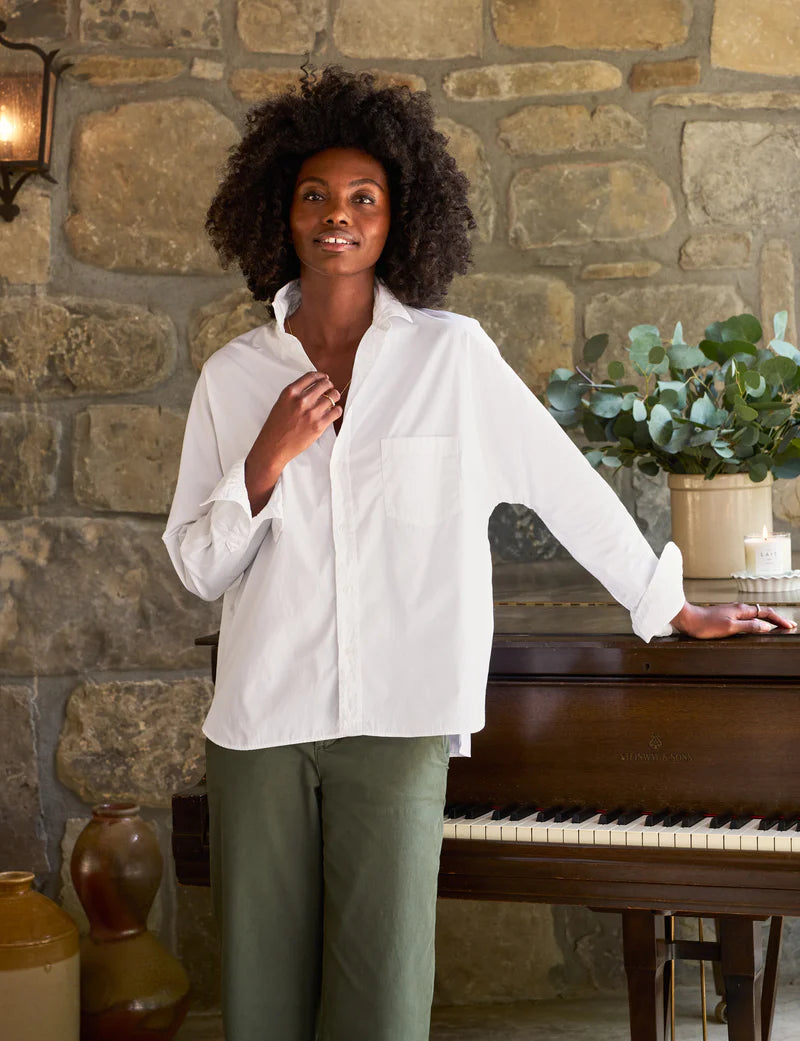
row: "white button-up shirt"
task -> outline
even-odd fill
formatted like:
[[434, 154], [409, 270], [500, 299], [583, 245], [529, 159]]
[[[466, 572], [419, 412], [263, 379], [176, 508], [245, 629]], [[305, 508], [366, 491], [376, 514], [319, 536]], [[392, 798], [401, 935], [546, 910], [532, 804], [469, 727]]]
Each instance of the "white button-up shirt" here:
[[208, 601], [224, 596], [215, 695], [203, 729], [214, 743], [240, 750], [357, 735], [396, 736], [451, 735], [451, 750], [466, 753], [469, 734], [483, 728], [486, 681], [494, 626], [488, 520], [498, 502], [522, 503], [534, 509], [564, 546], [631, 612], [634, 631], [645, 640], [670, 631], [669, 621], [684, 605], [680, 552], [670, 543], [658, 560], [615, 494], [506, 362], [475, 320], [451, 313], [403, 306], [381, 283], [376, 283], [373, 321], [357, 349], [347, 403], [338, 437], [333, 427], [286, 465], [265, 508], [252, 517], [244, 479], [244, 460], [282, 389], [313, 367], [298, 340], [284, 331], [284, 320], [299, 304], [299, 283], [293, 281], [274, 298], [276, 321], [239, 336], [209, 358], [201, 373], [189, 413], [176, 491], [164, 539], [175, 567], [186, 588]]

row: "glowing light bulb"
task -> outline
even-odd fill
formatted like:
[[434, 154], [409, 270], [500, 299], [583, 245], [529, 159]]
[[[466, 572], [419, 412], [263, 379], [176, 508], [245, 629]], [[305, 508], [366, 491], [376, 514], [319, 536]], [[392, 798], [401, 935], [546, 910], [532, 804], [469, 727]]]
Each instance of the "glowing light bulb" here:
[[0, 142], [6, 143], [10, 143], [14, 136], [14, 126], [11, 120], [7, 117], [4, 106], [0, 106]]

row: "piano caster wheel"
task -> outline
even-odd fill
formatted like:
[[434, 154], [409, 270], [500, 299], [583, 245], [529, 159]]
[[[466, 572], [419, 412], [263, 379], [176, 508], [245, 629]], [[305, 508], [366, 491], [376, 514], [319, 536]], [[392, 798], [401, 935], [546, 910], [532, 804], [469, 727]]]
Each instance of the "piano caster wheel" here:
[[728, 1020], [727, 1013], [727, 1007], [725, 999], [719, 1001], [715, 1008], [714, 1015], [717, 1022], [721, 1024], [726, 1024]]

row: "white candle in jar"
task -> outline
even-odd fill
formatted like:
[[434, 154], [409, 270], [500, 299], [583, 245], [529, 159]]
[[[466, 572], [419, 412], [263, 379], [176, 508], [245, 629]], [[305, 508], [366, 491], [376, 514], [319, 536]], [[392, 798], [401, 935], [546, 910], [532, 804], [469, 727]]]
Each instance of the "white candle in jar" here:
[[749, 574], [761, 577], [785, 573], [792, 570], [791, 559], [791, 537], [789, 532], [770, 532], [764, 527], [761, 535], [749, 535], [744, 538], [745, 560], [745, 570]]

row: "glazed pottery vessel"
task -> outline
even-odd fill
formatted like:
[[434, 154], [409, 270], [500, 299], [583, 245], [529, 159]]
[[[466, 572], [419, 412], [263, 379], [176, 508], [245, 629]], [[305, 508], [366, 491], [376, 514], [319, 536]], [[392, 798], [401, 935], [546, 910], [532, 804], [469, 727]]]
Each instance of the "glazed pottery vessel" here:
[[175, 1035], [188, 1009], [189, 980], [181, 965], [146, 928], [147, 916], [158, 889], [162, 873], [162, 858], [154, 833], [138, 815], [139, 807], [129, 802], [94, 806], [92, 819], [78, 837], [72, 856], [71, 871], [75, 888], [89, 919], [90, 933], [81, 943], [81, 1041], [168, 1041]]
[[760, 534], [764, 526], [772, 530], [772, 492], [773, 478], [771, 474], [762, 482], [755, 483], [745, 474], [718, 475], [707, 481], [703, 475], [668, 475], [668, 485], [670, 490], [672, 525], [672, 538], [682, 552], [685, 578], [730, 578], [731, 573], [745, 570], [744, 536], [754, 534]]
[[22, 871], [0, 872], [0, 1038], [18, 1041], [79, 1041], [79, 972], [78, 929], [72, 919], [53, 902], [31, 888], [35, 875]]

